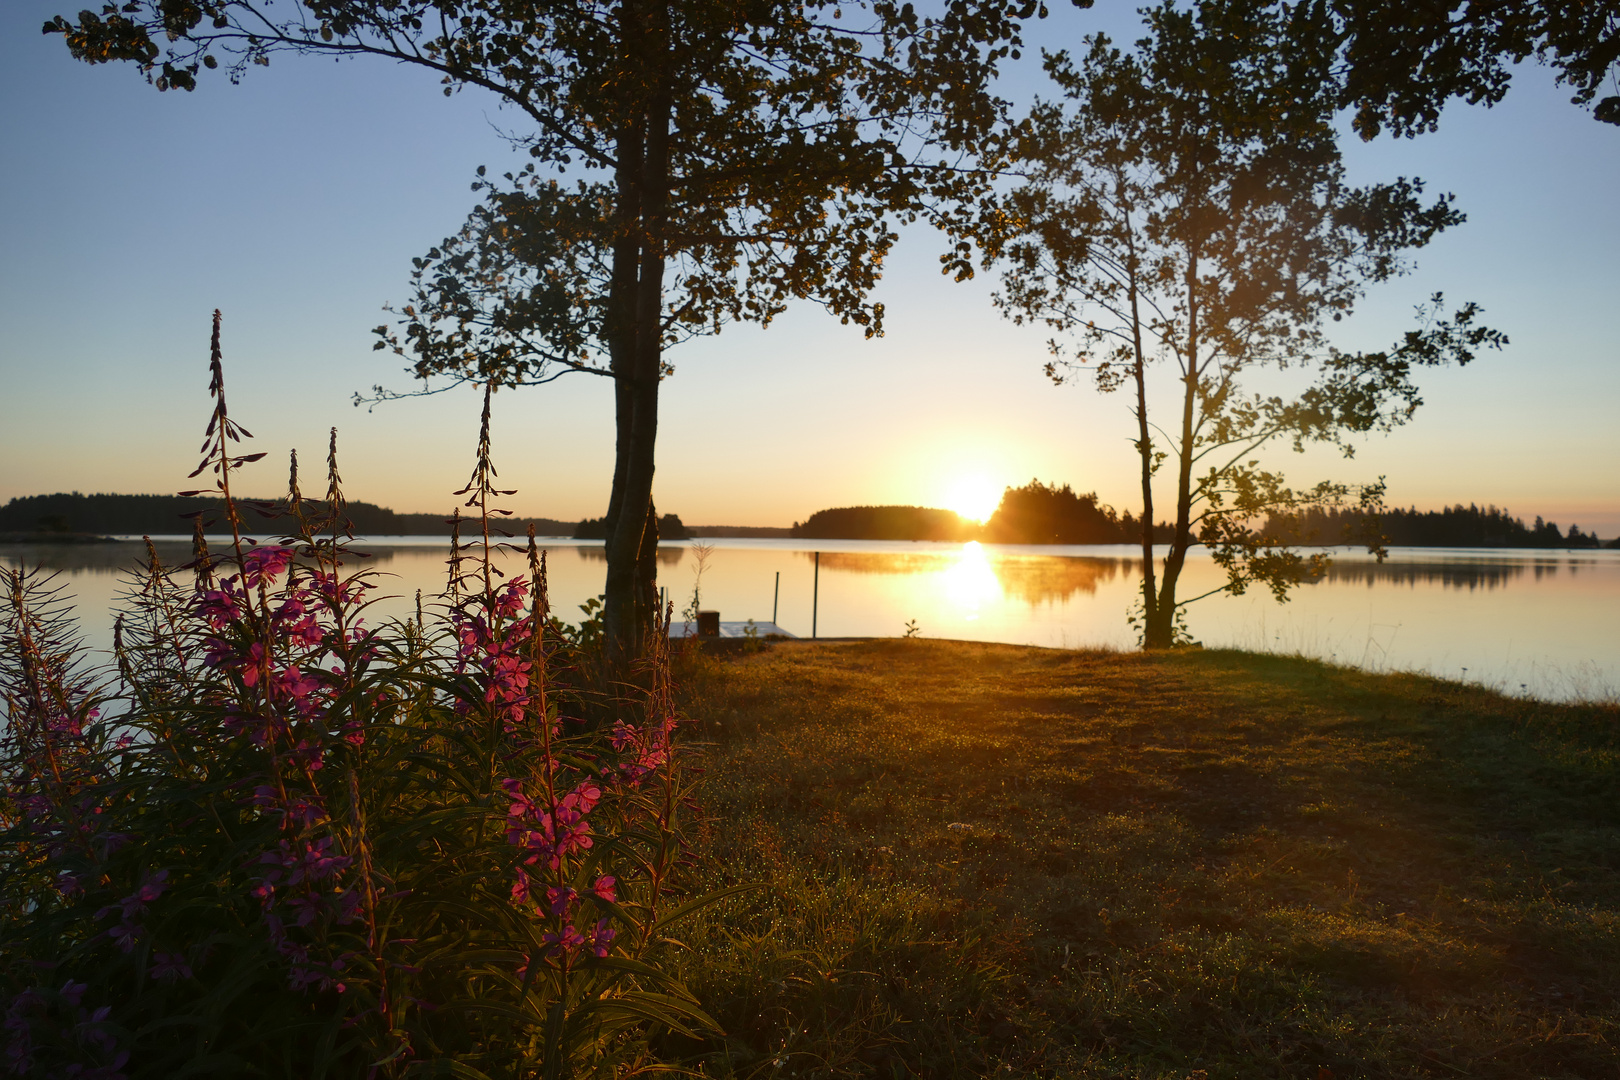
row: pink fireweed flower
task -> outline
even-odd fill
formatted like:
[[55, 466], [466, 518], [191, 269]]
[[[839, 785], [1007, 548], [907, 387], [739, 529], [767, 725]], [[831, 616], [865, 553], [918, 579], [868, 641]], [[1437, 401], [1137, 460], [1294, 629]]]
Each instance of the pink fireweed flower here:
[[604, 875], [597, 878], [591, 890], [594, 896], [599, 899], [611, 903], [616, 902], [616, 877]]
[[589, 813], [599, 801], [602, 795], [600, 787], [593, 781], [587, 779], [578, 784], [575, 789], [565, 796], [559, 804], [559, 817], [563, 816], [563, 811], [570, 811], [581, 816]]
[[591, 947], [597, 957], [604, 958], [609, 954], [612, 942], [617, 935], [616, 931], [608, 926], [608, 919], [604, 918], [599, 920], [591, 936]]
[[562, 916], [568, 914], [576, 904], [579, 894], [573, 888], [553, 886], [547, 889], [546, 895], [549, 912], [554, 916]]
[[508, 817], [532, 817], [535, 813], [535, 807], [532, 801], [522, 792], [522, 781], [511, 778], [501, 780], [501, 786], [508, 794], [512, 801], [508, 813]]
[[284, 905], [294, 916], [294, 924], [299, 927], [306, 927], [313, 923], [323, 912], [326, 906], [322, 897], [314, 894], [293, 897], [285, 901]]
[[275, 676], [274, 685], [276, 692], [302, 704], [321, 687], [321, 683], [310, 675], [296, 669], [286, 669]]
[[149, 975], [152, 979], [162, 981], [173, 981], [179, 979], [190, 979], [194, 975], [182, 953], [154, 952], [154, 961], [149, 971]]
[[[249, 644], [247, 648], [237, 659], [233, 666], [241, 671], [244, 685], [251, 688], [257, 685], [266, 663], [267, 654], [264, 644], [256, 641]], [[272, 668], [272, 678], [274, 673]]]
[[292, 549], [277, 545], [261, 545], [250, 549], [242, 555], [242, 563], [244, 582], [247, 587], [254, 587], [267, 580], [272, 581], [286, 571], [292, 559]]
[[351, 604], [372, 587], [370, 583], [354, 579], [343, 580], [333, 574], [323, 571], [317, 571], [312, 576], [312, 592], [331, 606], [347, 606]]
[[119, 947], [120, 951], [127, 954], [133, 951], [138, 942], [144, 929], [141, 925], [127, 922], [118, 925], [107, 931], [107, 936]]
[[146, 911], [148, 904], [157, 900], [167, 888], [166, 883], [169, 873], [166, 869], [146, 876], [136, 891], [123, 899], [119, 905], [123, 919], [127, 921]]
[[213, 630], [220, 631], [242, 618], [244, 597], [231, 582], [226, 582], [219, 588], [206, 591], [196, 603], [196, 612], [204, 618]]
[[571, 924], [565, 924], [560, 932], [549, 932], [542, 935], [542, 942], [548, 946], [548, 956], [561, 957], [574, 952], [586, 943], [586, 938]]

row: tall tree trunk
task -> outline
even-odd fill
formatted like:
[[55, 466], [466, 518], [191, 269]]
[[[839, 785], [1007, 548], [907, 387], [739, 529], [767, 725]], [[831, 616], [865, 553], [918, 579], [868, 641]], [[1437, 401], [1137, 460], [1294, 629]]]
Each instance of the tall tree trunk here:
[[1158, 609], [1153, 541], [1155, 511], [1152, 491], [1153, 465], [1153, 446], [1145, 387], [1145, 354], [1142, 335], [1138, 281], [1139, 267], [1134, 246], [1134, 232], [1127, 211], [1126, 221], [1128, 253], [1127, 269], [1133, 340], [1134, 378], [1137, 395], [1136, 412], [1139, 429], [1138, 447], [1141, 465], [1142, 512], [1141, 525], [1142, 569], [1142, 593], [1144, 608], [1144, 645], [1150, 631], [1156, 626]]
[[[610, 671], [622, 679], [643, 651], [644, 637], [653, 620], [657, 537], [652, 500], [661, 362], [664, 259], [663, 242], [670, 184], [670, 102], [668, 94], [654, 88], [641, 119], [636, 160], [621, 154], [617, 176], [621, 200], [633, 191], [635, 265], [633, 289], [616, 296], [615, 316], [630, 323], [614, 356], [618, 437], [613, 497], [606, 544], [607, 566], [604, 606], [605, 653]], [[644, 36], [643, 61], [653, 80], [659, 78], [661, 54], [668, 50], [668, 8], [653, 4], [647, 12], [647, 23], [635, 30]], [[614, 289], [629, 269], [621, 264], [615, 248]]]
[[1194, 429], [1199, 373], [1198, 355], [1200, 346], [1198, 298], [1197, 294], [1198, 246], [1195, 242], [1190, 249], [1185, 281], [1188, 299], [1188, 330], [1180, 443], [1177, 449], [1177, 492], [1175, 533], [1164, 566], [1157, 605], [1151, 621], [1146, 625], [1143, 644], [1147, 648], [1169, 648], [1175, 643], [1176, 586], [1191, 543], [1191, 471], [1194, 454]]

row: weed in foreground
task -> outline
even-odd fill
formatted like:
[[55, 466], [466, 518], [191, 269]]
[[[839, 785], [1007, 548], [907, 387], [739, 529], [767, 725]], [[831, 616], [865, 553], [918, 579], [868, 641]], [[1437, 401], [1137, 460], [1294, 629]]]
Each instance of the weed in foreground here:
[[[668, 968], [669, 927], [695, 908], [679, 873], [689, 776], [676, 745], [667, 656], [655, 655], [611, 725], [587, 728], [580, 693], [556, 675], [569, 648], [548, 618], [543, 559], [529, 536], [529, 575], [504, 579], [490, 560], [495, 474], [489, 451], [487, 393], [475, 472], [463, 492], [484, 544], [474, 554], [454, 546], [448, 594], [407, 622], [367, 625], [373, 579], [350, 550], [333, 440], [324, 513], [308, 517], [294, 465], [286, 507], [245, 506], [230, 492], [234, 471], [263, 456], [235, 451], [248, 434], [227, 412], [216, 312], [211, 362], [213, 408], [201, 465], [223, 497], [231, 547], [210, 552], [199, 519], [194, 563], [177, 573], [150, 556], [118, 625], [116, 671], [91, 666], [62, 597], [40, 573], [4, 571], [0, 642], [0, 1003], [6, 1071], [22, 1077], [333, 1076], [561, 1076], [645, 1071], [649, 1029], [698, 1035], [714, 1025]], [[245, 537], [245, 508], [294, 523], [274, 544]]]

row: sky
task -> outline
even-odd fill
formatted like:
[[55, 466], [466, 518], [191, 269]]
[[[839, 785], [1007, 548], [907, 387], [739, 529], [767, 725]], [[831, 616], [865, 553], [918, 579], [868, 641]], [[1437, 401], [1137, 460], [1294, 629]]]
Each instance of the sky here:
[[[130, 65], [87, 67], [38, 29], [47, 17], [72, 10], [55, 0], [9, 0], [0, 13], [0, 449], [0, 499], [58, 491], [149, 493], [186, 489], [206, 418], [209, 318], [221, 308], [230, 410], [268, 454], [237, 486], [260, 495], [284, 490], [287, 449], [317, 468], [335, 424], [347, 496], [406, 511], [447, 512], [472, 466], [480, 398], [472, 387], [357, 410], [350, 399], [376, 384], [409, 389], [400, 358], [370, 348], [386, 302], [405, 302], [410, 261], [457, 228], [477, 198], [468, 189], [479, 164], [501, 172], [515, 160], [499, 132], [518, 121], [478, 91], [445, 98], [431, 76], [377, 62], [280, 57], [236, 86], [210, 78], [194, 93], [155, 92]], [[1420, 252], [1415, 273], [1379, 287], [1339, 332], [1342, 346], [1372, 348], [1395, 340], [1429, 293], [1478, 302], [1512, 344], [1466, 367], [1423, 373], [1424, 405], [1406, 428], [1367, 440], [1354, 458], [1281, 452], [1274, 461], [1297, 481], [1387, 479], [1389, 503], [1425, 509], [1472, 501], [1620, 536], [1620, 200], [1620, 128], [1594, 122], [1542, 68], [1523, 66], [1502, 105], [1448, 107], [1438, 133], [1411, 140], [1345, 141], [1353, 182], [1417, 176], [1454, 195], [1469, 221]], [[992, 306], [993, 276], [958, 285], [938, 273], [939, 238], [916, 229], [893, 252], [877, 297], [887, 305], [886, 336], [870, 341], [810, 304], [796, 306], [767, 329], [735, 327], [670, 352], [677, 374], [662, 387], [656, 503], [691, 524], [787, 525], [827, 506], [896, 503], [960, 506], [1033, 478], [1072, 485], [1124, 510], [1138, 498], [1127, 400], [1080, 385], [1053, 387], [1043, 374], [1044, 334], [1005, 322]], [[604, 378], [577, 376], [496, 396], [494, 456], [518, 513], [571, 520], [604, 512], [612, 466], [611, 386]], [[1128, 37], [1129, 7], [1061, 12], [1031, 36], [1052, 48], [1101, 28]], [[1040, 86], [1032, 57], [1009, 75], [1008, 95], [1025, 98]]]

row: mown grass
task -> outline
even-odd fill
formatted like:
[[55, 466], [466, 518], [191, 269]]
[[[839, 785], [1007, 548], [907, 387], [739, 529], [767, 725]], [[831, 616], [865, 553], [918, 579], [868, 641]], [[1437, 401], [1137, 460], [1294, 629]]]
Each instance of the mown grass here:
[[697, 854], [710, 885], [752, 880], [766, 887], [686, 928], [685, 978], [727, 1029], [726, 1039], [666, 1046], [717, 1076], [1476, 1077], [1614, 1077], [1620, 1074], [1620, 712], [1534, 703], [1418, 676], [1371, 675], [1303, 660], [1216, 650], [1157, 655], [1054, 651], [983, 644], [892, 641], [783, 644], [754, 655], [687, 660], [687, 709], [701, 721], [709, 768]]

